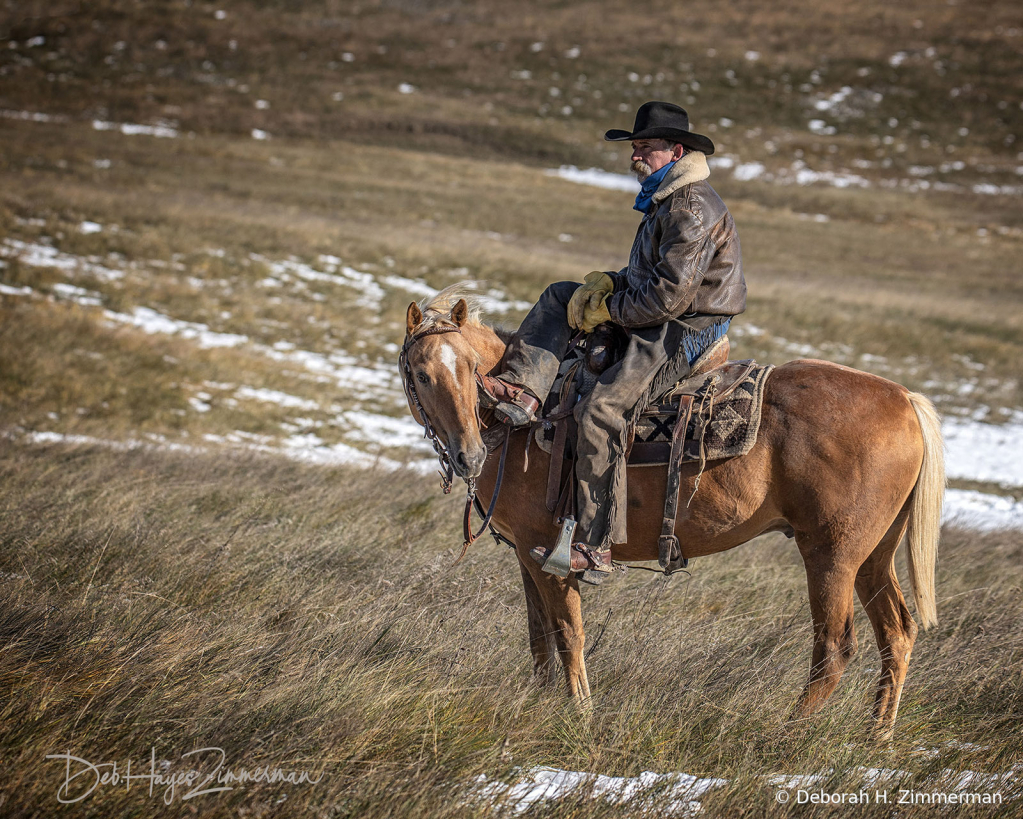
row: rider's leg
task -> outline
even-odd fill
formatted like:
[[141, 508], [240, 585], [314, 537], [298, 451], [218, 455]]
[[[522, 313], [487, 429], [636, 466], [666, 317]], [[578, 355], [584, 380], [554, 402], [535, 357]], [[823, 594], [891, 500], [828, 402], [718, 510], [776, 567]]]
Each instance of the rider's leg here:
[[613, 544], [626, 542], [626, 525], [627, 493], [625, 452], [628, 430], [635, 413], [643, 409], [650, 396], [651, 385], [677, 381], [689, 373], [689, 361], [681, 347], [681, 336], [686, 330], [680, 322], [670, 322], [662, 326], [633, 330], [623, 359], [601, 376], [590, 396], [577, 404], [575, 416], [579, 426], [576, 451], [578, 537], [600, 556], [598, 572], [610, 566], [610, 551]]
[[517, 425], [528, 423], [545, 400], [557, 374], [574, 332], [567, 321], [567, 304], [580, 283], [565, 281], [550, 285], [524, 319], [509, 347], [497, 374], [484, 376], [484, 384], [496, 406], [495, 413], [505, 422]]

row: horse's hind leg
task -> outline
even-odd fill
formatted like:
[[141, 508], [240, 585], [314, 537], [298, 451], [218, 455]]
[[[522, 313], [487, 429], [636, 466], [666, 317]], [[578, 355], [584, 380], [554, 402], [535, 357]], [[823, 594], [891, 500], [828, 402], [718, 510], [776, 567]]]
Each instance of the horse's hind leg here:
[[881, 674], [876, 692], [873, 713], [877, 728], [882, 736], [890, 736], [893, 730], [902, 691], [912, 650], [918, 630], [908, 609], [898, 581], [894, 565], [894, 555], [905, 531], [908, 514], [906, 509], [899, 516], [874, 550], [859, 569], [855, 584], [857, 593], [871, 622], [881, 657]]
[[809, 679], [790, 717], [798, 719], [809, 715], [818, 709], [834, 690], [849, 661], [855, 653], [857, 645], [853, 626], [853, 591], [855, 567], [847, 564], [837, 565], [832, 558], [835, 548], [817, 550], [809, 548], [805, 542], [799, 544], [804, 556], [808, 581], [809, 598], [814, 630], [812, 662]]
[[546, 611], [537, 586], [525, 565], [520, 560], [519, 564], [525, 592], [530, 648], [533, 659], [534, 678], [539, 682], [545, 684], [553, 684], [558, 676], [555, 660], [557, 650], [554, 634], [554, 628]]

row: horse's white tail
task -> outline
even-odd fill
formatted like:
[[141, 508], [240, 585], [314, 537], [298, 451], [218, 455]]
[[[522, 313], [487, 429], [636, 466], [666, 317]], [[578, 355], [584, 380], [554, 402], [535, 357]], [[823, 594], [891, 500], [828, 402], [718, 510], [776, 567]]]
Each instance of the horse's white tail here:
[[924, 630], [937, 623], [935, 595], [935, 568], [941, 524], [941, 515], [946, 481], [943, 443], [940, 420], [931, 401], [923, 395], [910, 392], [907, 396], [918, 418], [923, 440], [923, 460], [911, 501], [911, 508], [907, 530], [909, 575], [918, 613]]

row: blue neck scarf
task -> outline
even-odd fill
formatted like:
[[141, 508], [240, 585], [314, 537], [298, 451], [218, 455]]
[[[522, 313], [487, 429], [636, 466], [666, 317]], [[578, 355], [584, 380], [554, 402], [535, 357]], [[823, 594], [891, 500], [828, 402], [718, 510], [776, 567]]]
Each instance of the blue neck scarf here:
[[661, 182], [676, 162], [669, 162], [669, 163], [649, 176], [641, 185], [641, 189], [635, 200], [634, 209], [643, 213], [647, 213], [651, 205], [653, 196]]

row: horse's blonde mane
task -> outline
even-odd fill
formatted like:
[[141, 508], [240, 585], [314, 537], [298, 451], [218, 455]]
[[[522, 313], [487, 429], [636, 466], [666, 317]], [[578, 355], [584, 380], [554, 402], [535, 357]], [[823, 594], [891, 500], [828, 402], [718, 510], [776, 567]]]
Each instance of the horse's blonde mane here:
[[481, 284], [474, 281], [462, 281], [448, 286], [437, 293], [418, 302], [419, 307], [423, 314], [422, 326], [427, 327], [434, 325], [441, 321], [450, 320], [451, 310], [460, 299], [465, 299], [469, 310], [467, 322], [477, 325], [481, 325], [482, 307], [478, 297], [473, 291]]

